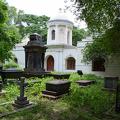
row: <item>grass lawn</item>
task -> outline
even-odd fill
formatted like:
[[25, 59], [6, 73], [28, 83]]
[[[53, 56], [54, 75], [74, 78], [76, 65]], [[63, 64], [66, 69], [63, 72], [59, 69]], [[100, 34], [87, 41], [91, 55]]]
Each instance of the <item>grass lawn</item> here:
[[[49, 80], [51, 80], [54, 78], [47, 78], [39, 79], [41, 83], [36, 83], [32, 86], [30, 81], [29, 83], [29, 87], [26, 88], [26, 95], [29, 99], [29, 100], [38, 104], [34, 107], [26, 110], [0, 118], [0, 120], [119, 120], [120, 118], [120, 114], [115, 114], [114, 110], [115, 100], [115, 93], [113, 92], [106, 91], [102, 90], [103, 86], [103, 79], [99, 77], [97, 77], [93, 75], [83, 75], [81, 78], [77, 73], [76, 75], [75, 73], [70, 75], [69, 81], [71, 81], [71, 90], [70, 95], [65, 95], [61, 98], [56, 100], [52, 100], [45, 98], [42, 97], [41, 91], [46, 89], [45, 88], [45, 82]], [[5, 96], [0, 96], [0, 103], [8, 102], [9, 101], [13, 101], [19, 93], [19, 89], [18, 89], [17, 85], [10, 84], [4, 88], [7, 92]], [[97, 82], [96, 83], [85, 88], [82, 88], [77, 84], [74, 82], [78, 80], [94, 80]], [[8, 108], [5, 110], [5, 106], [3, 107], [0, 106], [0, 113], [7, 110]], [[110, 113], [107, 116], [106, 113]], [[37, 79], [39, 78], [34, 78]]]

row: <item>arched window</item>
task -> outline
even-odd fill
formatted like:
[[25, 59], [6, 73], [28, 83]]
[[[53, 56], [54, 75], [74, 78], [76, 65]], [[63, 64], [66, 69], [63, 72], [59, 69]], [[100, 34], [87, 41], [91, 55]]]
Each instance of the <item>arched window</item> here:
[[70, 58], [67, 58], [66, 62], [67, 64], [66, 63], [67, 70], [75, 70], [75, 59], [73, 57], [69, 57]]
[[55, 40], [55, 30], [52, 30], [51, 34], [52, 36], [52, 40]]
[[95, 58], [92, 62], [92, 71], [105, 71], [105, 69], [104, 62], [105, 64], [105, 59], [101, 58]]

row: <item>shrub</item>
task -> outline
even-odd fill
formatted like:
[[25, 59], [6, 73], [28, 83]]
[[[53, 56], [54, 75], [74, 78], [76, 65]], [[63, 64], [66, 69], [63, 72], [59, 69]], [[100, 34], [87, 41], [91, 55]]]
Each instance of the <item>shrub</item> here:
[[12, 61], [9, 62], [3, 65], [4, 69], [13, 68], [20, 68], [18, 64]]

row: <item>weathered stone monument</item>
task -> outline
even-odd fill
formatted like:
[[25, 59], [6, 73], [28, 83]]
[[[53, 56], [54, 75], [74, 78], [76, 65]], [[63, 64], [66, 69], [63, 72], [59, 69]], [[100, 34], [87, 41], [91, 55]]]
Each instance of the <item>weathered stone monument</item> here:
[[117, 86], [117, 83], [119, 78], [117, 77], [105, 77], [104, 80], [104, 89], [112, 90], [116, 90]]
[[25, 79], [26, 78], [22, 77], [21, 78], [18, 84], [19, 84], [20, 88], [20, 96], [17, 97], [17, 100], [14, 101], [13, 106], [16, 108], [21, 108], [31, 105], [29, 102], [30, 101], [26, 99], [28, 98], [24, 96], [24, 91], [27, 84], [25, 83]]
[[28, 45], [24, 46], [25, 52], [25, 72], [32, 73], [40, 73], [45, 72], [44, 67], [44, 58], [47, 47], [45, 47], [43, 42], [41, 36], [37, 34], [31, 34], [30, 37], [30, 41], [26, 44]]

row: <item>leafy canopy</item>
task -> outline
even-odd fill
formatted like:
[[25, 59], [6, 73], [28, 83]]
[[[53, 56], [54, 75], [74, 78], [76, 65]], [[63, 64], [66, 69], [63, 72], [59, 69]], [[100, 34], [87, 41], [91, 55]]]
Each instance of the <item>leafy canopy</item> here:
[[0, 0], [0, 62], [4, 62], [5, 60], [10, 58], [11, 56], [11, 51], [13, 47], [14, 47], [16, 43], [20, 42], [20, 35], [18, 30], [14, 25], [8, 24], [9, 19], [8, 14], [8, 7], [6, 3], [2, 0]]
[[[88, 45], [88, 48], [85, 48], [84, 52], [87, 60], [92, 60], [93, 56], [98, 57], [96, 56], [100, 56], [104, 57], [104, 55], [108, 56], [109, 55], [115, 54], [119, 52], [120, 52], [120, 26], [120, 0], [75, 0], [71, 2], [73, 2], [74, 12], [80, 20], [81, 19], [86, 21], [88, 28], [92, 33], [94, 37], [94, 39], [93, 44]], [[103, 54], [104, 53], [106, 54]]]

